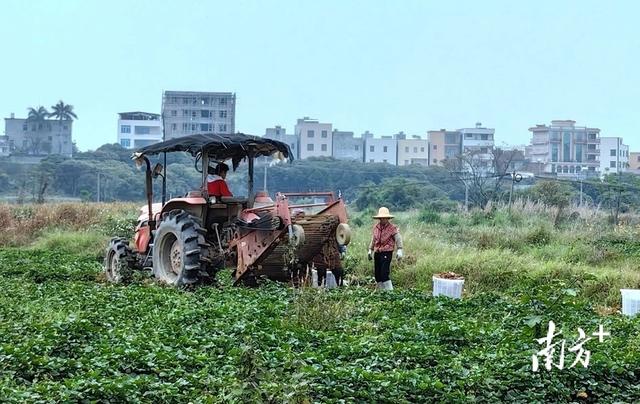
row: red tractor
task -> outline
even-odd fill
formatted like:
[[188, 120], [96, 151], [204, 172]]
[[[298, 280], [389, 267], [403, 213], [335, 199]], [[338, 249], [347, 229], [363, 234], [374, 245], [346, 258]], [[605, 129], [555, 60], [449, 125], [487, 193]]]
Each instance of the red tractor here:
[[[232, 267], [235, 282], [255, 283], [256, 277], [263, 276], [271, 279], [300, 281], [308, 275], [309, 269], [314, 267], [321, 271], [339, 269], [341, 254], [349, 243], [351, 234], [347, 221], [347, 210], [342, 200], [331, 193], [275, 194], [275, 202], [264, 193], [253, 193], [254, 160], [259, 157], [272, 156], [293, 161], [291, 151], [286, 143], [243, 134], [225, 135], [199, 134], [170, 140], [148, 146], [137, 151], [132, 157], [138, 166], [145, 166], [147, 204], [141, 210], [132, 245], [126, 239], [113, 238], [106, 251], [104, 269], [108, 281], [116, 283], [126, 280], [133, 270], [151, 269], [158, 281], [175, 286], [183, 286], [214, 279], [220, 269]], [[165, 203], [166, 169], [159, 163], [152, 168], [149, 156], [185, 151], [194, 157], [196, 170], [202, 173], [202, 181], [200, 189], [187, 193], [184, 197], [171, 199]], [[248, 162], [248, 198], [211, 197], [207, 191], [207, 176], [210, 163], [217, 163], [231, 160], [234, 171], [242, 161]], [[162, 177], [163, 185], [162, 203], [153, 203], [153, 178]], [[298, 197], [312, 199], [312, 203], [293, 205], [289, 199]]]

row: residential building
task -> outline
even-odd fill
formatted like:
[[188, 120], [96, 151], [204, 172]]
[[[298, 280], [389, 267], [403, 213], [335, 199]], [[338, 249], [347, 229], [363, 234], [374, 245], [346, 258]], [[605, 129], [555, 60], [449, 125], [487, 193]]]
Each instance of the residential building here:
[[334, 129], [332, 133], [332, 143], [333, 157], [337, 159], [363, 162], [364, 154], [363, 150], [364, 146], [363, 137], [354, 137], [354, 132], [341, 131]]
[[364, 143], [364, 162], [369, 163], [387, 163], [393, 165], [397, 165], [397, 140], [392, 137], [394, 136], [383, 136], [380, 138], [375, 138], [373, 134], [367, 131], [361, 135]]
[[429, 165], [429, 144], [427, 139], [422, 139], [420, 136], [414, 135], [409, 138], [402, 132], [395, 135], [397, 142], [397, 166], [404, 166], [412, 164]]
[[321, 123], [317, 120], [306, 117], [297, 120], [294, 131], [299, 140], [299, 156], [301, 160], [310, 157], [331, 157], [333, 150], [331, 132], [332, 134], [332, 124], [328, 123]]
[[537, 125], [528, 129], [532, 134], [531, 144], [533, 148], [531, 154], [531, 161], [538, 164], [541, 169], [541, 174], [556, 174], [560, 177], [573, 177], [577, 174], [585, 174], [590, 177], [598, 175], [600, 164], [599, 160], [600, 148], [600, 129], [581, 126], [576, 126], [574, 120], [552, 120], [550, 126], [544, 125]]
[[164, 91], [162, 102], [162, 116], [165, 126], [165, 138], [169, 139], [199, 133], [229, 134], [235, 133], [235, 112], [236, 98], [235, 93], [224, 92]]
[[5, 157], [10, 155], [8, 138], [5, 134], [4, 136], [0, 136], [0, 157]]
[[640, 152], [630, 152], [629, 155], [629, 170], [632, 171], [636, 172], [640, 171]]
[[297, 136], [293, 134], [287, 134], [286, 129], [280, 126], [276, 126], [273, 128], [266, 128], [264, 137], [270, 139], [280, 141], [288, 144], [291, 149], [294, 158], [299, 158], [299, 145], [298, 143], [299, 141]]
[[462, 154], [462, 134], [458, 131], [448, 131], [445, 129], [441, 129], [437, 131], [429, 131], [427, 132], [429, 147], [429, 165], [436, 165], [443, 166], [447, 159], [453, 159]]
[[495, 129], [483, 127], [479, 121], [473, 128], [466, 128], [458, 129], [461, 135], [463, 154], [470, 157], [473, 165], [483, 171], [487, 172], [493, 170], [493, 159], [494, 139]]
[[23, 154], [39, 156], [45, 155], [56, 154], [71, 157], [73, 149], [72, 136], [72, 130], [73, 120], [68, 120], [46, 119], [41, 123], [30, 122], [24, 118], [18, 118], [12, 113], [10, 118], [5, 118], [5, 134], [9, 154]]
[[119, 113], [117, 139], [117, 141], [122, 147], [130, 149], [137, 149], [163, 140], [162, 127], [162, 122], [158, 113], [139, 112], [125, 112]]
[[623, 139], [620, 137], [600, 137], [600, 175], [615, 174], [627, 170], [629, 166], [629, 147], [623, 143]]

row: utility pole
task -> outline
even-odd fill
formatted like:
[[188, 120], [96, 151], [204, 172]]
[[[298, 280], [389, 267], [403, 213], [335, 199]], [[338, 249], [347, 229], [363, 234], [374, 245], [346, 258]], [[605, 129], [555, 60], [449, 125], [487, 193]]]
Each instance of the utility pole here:
[[512, 196], [514, 188], [514, 186], [516, 178], [516, 173], [515, 171], [511, 174], [512, 180], [509, 196], [509, 211], [511, 210]]
[[98, 172], [97, 175], [97, 201], [99, 204], [100, 200], [100, 191], [101, 193], [100, 186], [100, 172]]
[[465, 211], [468, 211], [468, 198], [469, 194], [468, 191], [469, 191], [468, 187], [468, 183], [465, 181], [464, 180], [465, 188]]

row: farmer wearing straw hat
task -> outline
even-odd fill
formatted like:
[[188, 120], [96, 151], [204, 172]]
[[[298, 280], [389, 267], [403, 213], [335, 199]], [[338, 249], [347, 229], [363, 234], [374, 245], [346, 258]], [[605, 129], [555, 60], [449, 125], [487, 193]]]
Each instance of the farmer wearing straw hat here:
[[394, 216], [390, 214], [389, 209], [385, 207], [381, 207], [374, 219], [380, 220], [374, 227], [371, 241], [368, 250], [368, 260], [374, 260], [374, 269], [377, 288], [387, 290], [393, 290], [392, 282], [389, 277], [390, 273], [390, 267], [394, 249], [397, 249], [396, 255], [399, 260], [403, 258], [403, 245], [401, 236], [397, 227], [389, 222]]

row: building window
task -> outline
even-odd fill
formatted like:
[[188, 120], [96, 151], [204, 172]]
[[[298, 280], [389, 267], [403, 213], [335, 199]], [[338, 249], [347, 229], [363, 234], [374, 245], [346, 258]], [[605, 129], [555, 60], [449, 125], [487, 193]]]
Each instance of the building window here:
[[176, 104], [178, 103], [178, 98], [176, 97], [171, 97], [171, 103]]
[[135, 126], [134, 128], [134, 132], [135, 134], [146, 135], [150, 134], [150, 127], [148, 126]]
[[455, 133], [447, 133], [449, 134], [445, 134], [445, 143], [448, 144], [456, 144], [460, 142], [460, 137]]
[[327, 151], [327, 144], [321, 144], [321, 151]]
[[567, 162], [571, 161], [571, 152], [570, 154], [571, 146], [571, 133], [569, 132], [563, 132], [562, 136], [563, 160], [563, 161]]
[[308, 145], [307, 143], [307, 151], [314, 151], [314, 145], [313, 143], [309, 143]]
[[27, 123], [23, 123], [22, 128], [24, 132], [28, 131], [28, 127]]
[[359, 145], [355, 145], [355, 151], [359, 151]]
[[121, 133], [131, 133], [131, 126], [129, 125], [121, 125]]
[[383, 146], [383, 152], [386, 153], [388, 152], [388, 146]]
[[203, 104], [201, 105], [209, 105], [209, 101], [210, 101], [209, 97], [202, 97], [201, 103]]
[[480, 153], [482, 154], [486, 154], [488, 153], [488, 149], [485, 147], [481, 147], [480, 149]]
[[610, 167], [613, 168], [617, 167], [616, 166], [616, 162], [615, 161], [611, 161], [610, 163]]
[[200, 126], [200, 130], [204, 132], [211, 132], [212, 130], [212, 124], [208, 123], [201, 123]]
[[370, 163], [374, 163], [374, 159], [370, 159], [369, 161]]
[[610, 149], [610, 156], [615, 157], [616, 155], [616, 150], [614, 149]]
[[372, 144], [369, 149], [370, 149], [370, 152], [374, 152], [375, 150], [375, 148]]
[[437, 145], [433, 145], [433, 150], [437, 150]]
[[488, 140], [488, 134], [481, 134], [481, 140]]
[[552, 154], [551, 158], [552, 162], [558, 162], [559, 160], [559, 155], [558, 157], [559, 151], [559, 149], [557, 144], [553, 144], [552, 147]]
[[321, 132], [321, 137], [323, 138], [327, 138], [328, 134], [327, 136], [327, 132], [328, 131], [324, 130], [322, 131]]
[[387, 159], [383, 159], [383, 163], [387, 163], [388, 162]]
[[222, 105], [227, 105], [227, 99], [225, 98], [220, 98], [219, 100], [219, 104]]
[[201, 117], [204, 118], [210, 118], [211, 116], [211, 111], [207, 110], [201, 110]]
[[220, 110], [219, 113], [219, 117], [222, 118], [227, 118], [227, 110]]
[[575, 161], [578, 162], [582, 162], [583, 160], [583, 145], [579, 143], [576, 143], [575, 146]]
[[409, 153], [409, 147], [407, 147], [409, 146], [405, 147], [405, 152], [408, 153]]
[[465, 136], [465, 138], [471, 138], [474, 136], [470, 133], [466, 133]]
[[175, 131], [177, 130], [177, 125], [176, 123], [172, 123], [172, 130]]
[[130, 146], [130, 139], [121, 139], [120, 141], [120, 145], [125, 148], [129, 148]]
[[227, 125], [225, 124], [219, 124], [218, 127], [219, 131], [222, 132], [226, 132], [227, 130]]
[[314, 136], [314, 130], [308, 130], [307, 133], [307, 137], [309, 138], [313, 138]]
[[413, 149], [414, 153], [416, 153], [418, 152], [418, 147], [414, 147], [414, 151]]
[[422, 148], [421, 146], [420, 151], [423, 152], [425, 151], [423, 146]]
[[176, 117], [177, 115], [177, 110], [171, 110], [171, 115], [172, 117]]
[[198, 125], [194, 123], [192, 124], [191, 125], [191, 129], [192, 131], [196, 131], [198, 126]]

